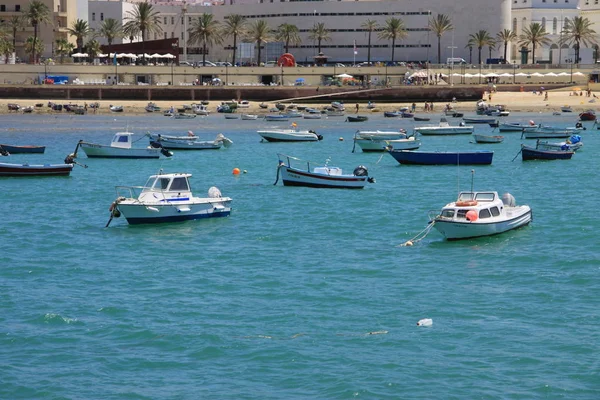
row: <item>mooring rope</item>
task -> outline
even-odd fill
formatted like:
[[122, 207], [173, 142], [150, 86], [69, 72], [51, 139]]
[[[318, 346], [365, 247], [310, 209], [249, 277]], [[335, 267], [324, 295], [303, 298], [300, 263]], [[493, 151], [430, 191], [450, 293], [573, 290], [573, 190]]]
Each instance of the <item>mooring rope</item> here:
[[416, 235], [411, 239], [402, 244], [399, 245], [399, 247], [410, 246], [414, 245], [414, 244], [419, 242], [425, 238], [431, 230], [435, 224], [435, 221], [431, 221], [424, 230], [423, 230]]

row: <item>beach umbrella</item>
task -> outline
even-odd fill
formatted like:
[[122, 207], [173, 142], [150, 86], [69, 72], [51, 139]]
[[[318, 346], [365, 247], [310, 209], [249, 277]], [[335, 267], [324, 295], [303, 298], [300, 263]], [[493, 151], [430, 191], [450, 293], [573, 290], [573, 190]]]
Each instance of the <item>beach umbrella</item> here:
[[543, 77], [544, 75], [538, 72], [535, 72], [531, 74], [531, 76], [538, 77]]
[[558, 76], [569, 76], [569, 73], [565, 72], [562, 72], [558, 73]]
[[354, 76], [344, 73], [342, 74], [336, 75], [337, 78], [351, 78]]
[[522, 77], [529, 76], [525, 73], [520, 72], [520, 73], [515, 74], [515, 76]]
[[161, 58], [167, 58], [172, 59], [176, 57], [177, 56], [172, 55], [174, 54], [166, 53], [168, 54], [161, 55]]
[[163, 56], [157, 53], [155, 53], [150, 56], [153, 58], [162, 58]]
[[512, 74], [508, 73], [503, 73], [498, 76], [500, 77], [509, 77], [513, 76]]
[[96, 56], [99, 58], [103, 58], [108, 57], [108, 54], [105, 54], [101, 53]]
[[584, 76], [585, 74], [578, 71], [576, 72], [574, 72], [573, 75], [576, 76]]
[[86, 53], [76, 53], [72, 54], [72, 57], [88, 57], [88, 54]]
[[487, 78], [488, 77], [498, 77], [499, 75], [495, 73], [490, 73], [483, 75], [483, 76]]
[[544, 75], [547, 76], [554, 77], [558, 76], [556, 73], [550, 72]]

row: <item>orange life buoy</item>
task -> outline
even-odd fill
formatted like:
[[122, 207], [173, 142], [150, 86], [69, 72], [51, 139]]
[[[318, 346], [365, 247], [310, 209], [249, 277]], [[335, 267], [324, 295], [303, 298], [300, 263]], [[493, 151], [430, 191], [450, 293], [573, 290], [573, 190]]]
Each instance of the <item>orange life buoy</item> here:
[[470, 200], [468, 201], [457, 201], [455, 204], [460, 207], [467, 206], [474, 206], [478, 204], [478, 202], [474, 200]]

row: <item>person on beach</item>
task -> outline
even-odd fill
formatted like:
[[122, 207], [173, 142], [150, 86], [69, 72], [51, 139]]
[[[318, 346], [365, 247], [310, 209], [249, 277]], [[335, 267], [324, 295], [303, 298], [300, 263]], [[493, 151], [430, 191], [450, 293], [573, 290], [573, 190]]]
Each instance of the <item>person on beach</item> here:
[[357, 102], [356, 107], [356, 113], [360, 112], [359, 111], [359, 105]]

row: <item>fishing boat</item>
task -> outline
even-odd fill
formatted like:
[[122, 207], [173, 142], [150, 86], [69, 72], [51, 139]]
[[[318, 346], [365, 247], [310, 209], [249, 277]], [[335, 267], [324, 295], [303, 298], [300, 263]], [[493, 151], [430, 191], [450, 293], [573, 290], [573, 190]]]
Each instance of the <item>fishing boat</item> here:
[[45, 146], [23, 145], [14, 145], [0, 144], [0, 150], [3, 150], [11, 154], [41, 154], [45, 152]]
[[384, 111], [384, 117], [388, 118], [392, 118], [401, 117], [402, 113], [403, 112], [397, 111]]
[[481, 151], [459, 152], [442, 152], [420, 151], [413, 151], [389, 149], [388, 153], [401, 164], [424, 165], [491, 165], [493, 157], [493, 151]]
[[192, 108], [191, 110], [194, 114], [202, 116], [208, 116], [210, 113], [207, 106], [201, 103], [199, 104], [192, 104]]
[[496, 135], [491, 135], [473, 134], [473, 137], [476, 143], [499, 143], [503, 142], [504, 138], [504, 136]]
[[111, 112], [123, 112], [124, 109], [123, 106], [111, 105], [109, 105], [109, 108]]
[[540, 150], [551, 151], [576, 151], [583, 147], [583, 144], [579, 135], [573, 135], [565, 141], [561, 142], [555, 142], [541, 141], [538, 139], [536, 143], [536, 149]]
[[495, 118], [483, 117], [463, 117], [463, 121], [466, 123], [477, 124], [486, 124], [493, 123], [497, 120]]
[[571, 107], [572, 106], [565, 105], [560, 108], [561, 110], [561, 112], [571, 112], [573, 111]]
[[277, 121], [288, 121], [289, 119], [290, 118], [286, 115], [273, 115], [269, 114], [264, 117], [265, 121], [272, 121], [270, 122]]
[[160, 143], [164, 149], [171, 150], [217, 150], [223, 147], [228, 148], [233, 142], [222, 134], [218, 133], [213, 141], [201, 141], [196, 137], [193, 138], [189, 137], [185, 141], [185, 137], [180, 137], [170, 138], [168, 136], [148, 134], [151, 143], [156, 142]]
[[222, 196], [218, 188], [213, 186], [208, 191], [208, 197], [201, 198], [193, 196], [190, 185], [189, 179], [192, 175], [188, 173], [161, 173], [150, 176], [145, 186], [116, 186], [117, 198], [109, 208], [111, 217], [106, 226], [110, 224], [113, 217], [119, 217], [123, 215], [129, 224], [160, 223], [192, 220], [205, 218], [224, 217], [230, 215], [232, 198]]
[[293, 129], [284, 129], [264, 130], [256, 131], [265, 141], [270, 142], [293, 142], [316, 141], [322, 140], [323, 136], [318, 134], [312, 130], [297, 130], [295, 125], [292, 124]]
[[444, 113], [447, 116], [455, 118], [462, 118], [464, 115], [464, 113], [455, 111], [456, 110], [450, 109], [449, 110], [445, 110]]
[[319, 113], [305, 113], [303, 116], [304, 119], [322, 119], [322, 115]]
[[345, 115], [344, 111], [342, 110], [326, 110], [326, 115], [329, 117], [340, 117]]
[[180, 112], [178, 112], [174, 114], [173, 113], [172, 118], [177, 119], [191, 119], [196, 118], [196, 114], [190, 113]]
[[414, 136], [412, 136], [407, 138], [390, 140], [355, 137], [354, 141], [361, 148], [363, 152], [382, 152], [388, 149], [405, 150], [413, 150], [418, 149], [421, 145], [421, 141]]
[[415, 116], [413, 117], [414, 121], [421, 122], [423, 122], [430, 121], [430, 117], [423, 117], [419, 116]]
[[529, 224], [532, 219], [532, 211], [528, 205], [517, 206], [513, 196], [507, 192], [501, 199], [496, 191], [469, 191], [467, 192], [460, 192], [456, 201], [446, 204], [439, 213], [430, 216], [433, 226], [437, 230], [448, 240], [466, 239], [494, 235], [509, 231]]
[[62, 164], [26, 164], [0, 163], [0, 176], [69, 176], [74, 166], [74, 163]]
[[527, 124], [518, 122], [503, 122], [498, 124], [498, 128], [500, 132], [512, 132], [535, 131], [540, 127], [531, 121]]
[[256, 120], [258, 119], [258, 115], [256, 114], [241, 114], [241, 120]]
[[136, 148], [132, 147], [133, 140], [132, 139], [133, 133], [129, 132], [119, 132], [114, 135], [110, 145], [104, 145], [91, 143], [80, 140], [74, 153], [77, 154], [77, 149], [82, 148], [88, 158], [121, 158], [142, 159], [151, 158], [158, 159], [162, 153], [166, 157], [173, 155], [167, 150], [162, 148], [160, 144], [155, 142], [154, 146], [149, 146], [145, 148]]
[[596, 115], [594, 110], [588, 110], [579, 114], [579, 119], [582, 121], [596, 121]]
[[523, 144], [521, 149], [522, 161], [537, 160], [548, 160], [567, 159], [571, 159], [574, 153], [574, 150], [553, 150], [549, 151], [527, 146]]
[[416, 132], [425, 135], [445, 135], [468, 134], [472, 134], [475, 128], [471, 125], [466, 125], [462, 124], [456, 125], [450, 125], [444, 116], [442, 117], [438, 125], [431, 125], [415, 127], [414, 130]]
[[542, 128], [538, 128], [537, 130], [533, 131], [527, 131], [522, 133], [522, 138], [529, 139], [535, 139], [556, 138], [567, 138], [571, 136], [573, 132], [569, 130], [564, 129], [560, 130], [546, 130]]
[[284, 115], [288, 117], [289, 118], [301, 118], [303, 117], [303, 113], [300, 112], [294, 109], [295, 110], [291, 110], [289, 109], [284, 113], [281, 114]]
[[153, 102], [149, 102], [145, 108], [146, 111], [149, 112], [160, 112], [161, 110], [161, 108]]
[[234, 114], [230, 113], [228, 114], [224, 114], [225, 119], [238, 119], [240, 118], [239, 114]]
[[383, 131], [377, 130], [375, 131], [359, 130], [356, 132], [354, 137], [360, 139], [385, 140], [390, 140], [403, 139], [407, 138], [407, 134], [406, 130], [401, 128], [401, 129], [394, 131]]
[[[359, 166], [355, 168], [352, 174], [343, 174], [342, 168], [328, 166], [328, 162], [323, 166], [315, 167], [311, 170], [310, 162], [282, 154], [278, 154], [279, 162], [277, 169], [277, 181], [273, 184], [277, 184], [280, 175], [284, 186], [297, 186], [321, 188], [363, 189], [367, 182], [374, 182], [374, 179], [369, 177], [367, 168], [363, 166]], [[292, 160], [306, 163], [306, 168], [297, 168], [292, 165]]]
[[368, 121], [368, 117], [366, 116], [362, 116], [358, 115], [356, 116], [347, 116], [346, 121], [349, 122], [363, 122]]

